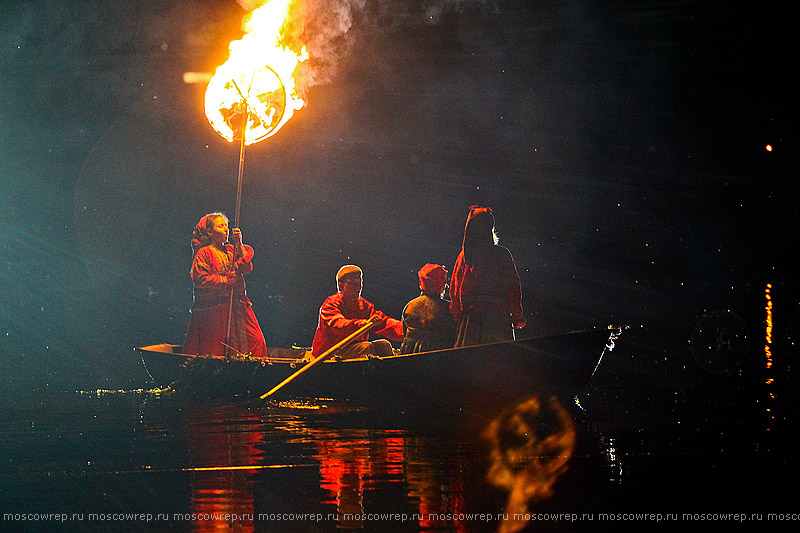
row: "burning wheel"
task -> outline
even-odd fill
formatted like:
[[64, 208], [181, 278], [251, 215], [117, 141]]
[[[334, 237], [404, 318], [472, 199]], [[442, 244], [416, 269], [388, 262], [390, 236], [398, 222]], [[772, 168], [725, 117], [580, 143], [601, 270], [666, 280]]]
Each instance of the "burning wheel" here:
[[250, 76], [243, 75], [227, 76], [225, 72], [218, 71], [210, 81], [206, 91], [205, 106], [206, 114], [212, 127], [224, 138], [230, 141], [241, 140], [243, 128], [245, 144], [249, 145], [256, 143], [276, 132], [283, 121], [286, 112], [287, 100], [286, 88], [277, 73], [267, 64], [252, 72]]

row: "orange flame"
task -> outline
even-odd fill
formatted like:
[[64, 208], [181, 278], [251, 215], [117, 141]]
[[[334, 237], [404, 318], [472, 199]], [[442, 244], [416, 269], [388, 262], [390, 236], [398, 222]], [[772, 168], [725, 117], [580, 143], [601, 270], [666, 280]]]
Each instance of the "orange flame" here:
[[[231, 42], [229, 59], [217, 68], [207, 87], [205, 97], [205, 113], [213, 129], [228, 141], [241, 140], [243, 127], [245, 145], [251, 145], [275, 134], [292, 116], [294, 112], [304, 107], [304, 101], [300, 99], [295, 87], [294, 73], [297, 66], [309, 57], [304, 47], [298, 54], [280, 44], [280, 30], [288, 22], [289, 7], [293, 0], [270, 0], [248, 14], [242, 22], [245, 34], [241, 40]], [[245, 109], [247, 113], [245, 127]]]

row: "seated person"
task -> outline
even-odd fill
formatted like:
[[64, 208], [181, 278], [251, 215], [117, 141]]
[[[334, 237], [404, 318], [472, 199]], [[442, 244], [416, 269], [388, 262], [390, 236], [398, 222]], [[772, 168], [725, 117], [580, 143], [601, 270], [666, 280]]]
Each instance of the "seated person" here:
[[[363, 279], [361, 269], [354, 265], [346, 265], [339, 270], [336, 277], [338, 289], [337, 293], [327, 298], [320, 308], [318, 324], [312, 346], [312, 356], [317, 357], [368, 323], [369, 319], [374, 316], [379, 317], [379, 323], [375, 327], [376, 334], [395, 341], [402, 341], [403, 335], [402, 322], [386, 315], [380, 311], [376, 311], [374, 305], [361, 297]], [[388, 356], [393, 354], [392, 344], [386, 339], [369, 340], [369, 332], [365, 334], [340, 350], [334, 355], [342, 359], [357, 358], [366, 355]]]
[[453, 347], [455, 340], [455, 323], [449, 308], [450, 302], [443, 297], [447, 286], [448, 272], [442, 265], [427, 264], [418, 273], [421, 292], [420, 296], [412, 300], [405, 306], [402, 317], [404, 333], [404, 338], [400, 348], [400, 353], [404, 354], [417, 353], [449, 348]]

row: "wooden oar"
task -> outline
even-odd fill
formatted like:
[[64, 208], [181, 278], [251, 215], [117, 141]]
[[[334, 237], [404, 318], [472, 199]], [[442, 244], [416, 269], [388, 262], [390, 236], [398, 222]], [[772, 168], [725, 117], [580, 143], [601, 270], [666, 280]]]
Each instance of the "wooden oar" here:
[[369, 319], [369, 323], [363, 326], [350, 335], [346, 337], [338, 343], [318, 356], [281, 382], [266, 393], [259, 397], [265, 399], [273, 394], [300, 375], [335, 352], [351, 342], [361, 335], [371, 330], [381, 320], [378, 316], [374, 316]]

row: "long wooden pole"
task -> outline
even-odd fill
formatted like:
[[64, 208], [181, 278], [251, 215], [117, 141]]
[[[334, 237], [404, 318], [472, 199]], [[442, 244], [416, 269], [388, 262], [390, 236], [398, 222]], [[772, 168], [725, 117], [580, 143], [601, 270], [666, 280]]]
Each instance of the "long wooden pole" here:
[[[245, 139], [248, 121], [249, 106], [246, 99], [242, 96], [242, 103], [244, 107], [243, 112], [240, 146], [236, 202], [234, 221], [233, 228], [239, 228], [242, 191], [243, 185], [243, 176], [245, 148]], [[235, 282], [232, 288], [230, 296], [226, 332], [226, 352], [230, 351], [229, 345], [234, 345], [231, 338], [232, 319], [235, 288]], [[235, 265], [237, 250], [238, 249], [234, 248], [232, 263]]]
[[247, 100], [243, 99], [242, 101], [244, 108], [242, 122], [242, 129], [240, 143], [240, 152], [238, 172], [236, 204], [234, 222], [234, 227], [239, 228], [243, 178], [243, 174], [245, 155], [245, 140], [248, 121], [249, 107]]
[[377, 317], [373, 317], [369, 319], [369, 323], [363, 326], [350, 335], [346, 337], [338, 343], [318, 356], [285, 379], [266, 393], [259, 397], [265, 399], [273, 394], [300, 375], [328, 357], [333, 353], [351, 342], [361, 335], [371, 330], [381, 319]]

